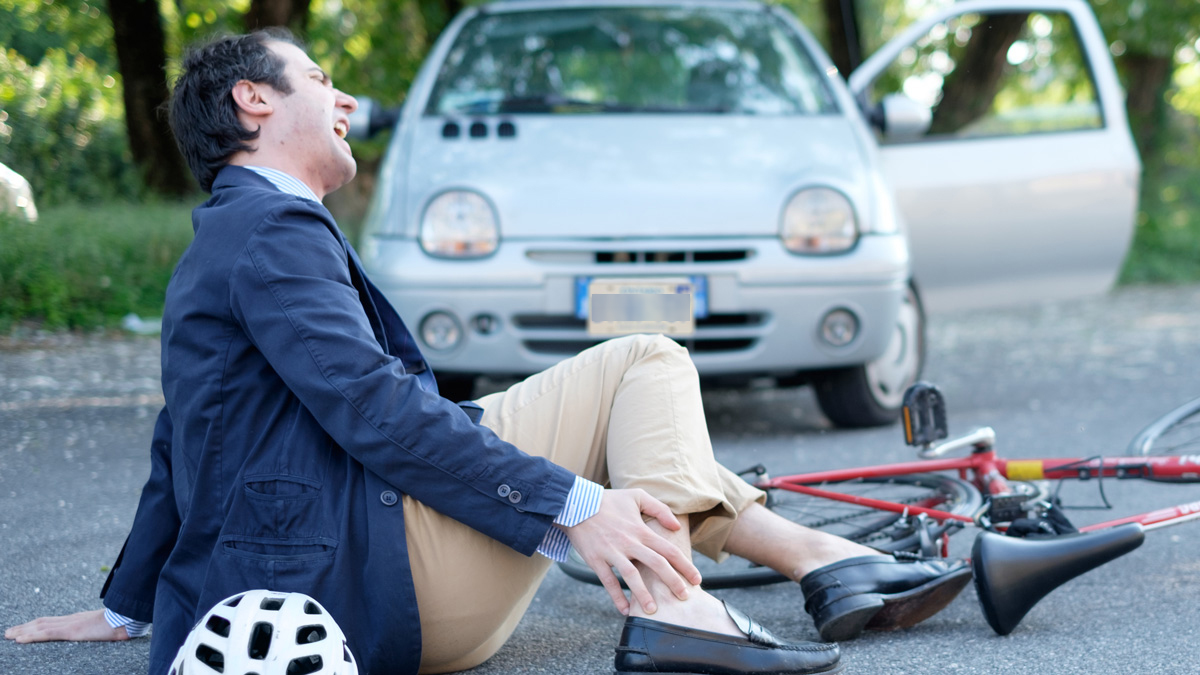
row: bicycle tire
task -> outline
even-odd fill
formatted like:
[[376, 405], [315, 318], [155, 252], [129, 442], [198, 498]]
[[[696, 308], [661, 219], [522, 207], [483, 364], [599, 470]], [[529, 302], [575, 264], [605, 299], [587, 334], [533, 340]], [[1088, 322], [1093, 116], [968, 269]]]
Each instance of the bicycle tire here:
[[[904, 516], [847, 503], [818, 498], [782, 489], [770, 489], [768, 493], [768, 507], [792, 521], [808, 527], [832, 533], [875, 548], [884, 552], [919, 551], [923, 534], [912, 528]], [[912, 474], [886, 478], [866, 479], [819, 485], [824, 489], [861, 495], [892, 502], [924, 505], [960, 515], [973, 515], [982, 505], [982, 496], [970, 482], [955, 477], [938, 474]], [[702, 587], [706, 589], [739, 588], [782, 582], [788, 580], [782, 574], [734, 556], [720, 564], [697, 555], [696, 563], [703, 576]], [[567, 561], [558, 565], [569, 577], [599, 586], [599, 578], [572, 549]]]
[[1132, 456], [1166, 455], [1200, 453], [1200, 398], [1196, 398], [1166, 413], [1148, 425], [1136, 435], [1127, 448], [1126, 454]]

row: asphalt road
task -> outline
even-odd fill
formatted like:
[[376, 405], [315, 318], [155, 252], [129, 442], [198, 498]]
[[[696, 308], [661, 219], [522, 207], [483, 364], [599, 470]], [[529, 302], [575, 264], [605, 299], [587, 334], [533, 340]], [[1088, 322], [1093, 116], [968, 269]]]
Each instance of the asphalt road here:
[[[0, 344], [0, 609], [0, 625], [7, 626], [38, 616], [100, 607], [96, 596], [131, 522], [139, 491], [147, 473], [147, 445], [159, 397], [157, 341], [151, 338], [34, 336]], [[1013, 457], [1117, 454], [1149, 419], [1200, 393], [1200, 287], [1125, 289], [1103, 298], [1000, 311], [957, 313], [930, 318], [928, 379], [939, 384], [948, 399], [952, 434], [988, 424], [998, 431], [1000, 451]], [[1062, 586], [1034, 609], [1012, 635], [998, 638], [986, 625], [971, 588], [936, 618], [905, 632], [867, 635], [842, 647], [852, 673], [1200, 673], [1200, 526], [1193, 524], [1151, 533], [1140, 550]], [[854, 432], [830, 430], [807, 390], [763, 390], [747, 392], [714, 391], [706, 394], [706, 410], [719, 459], [735, 469], [763, 461], [774, 473], [909, 459], [896, 427]], [[575, 582], [554, 569], [512, 639], [494, 658], [472, 672], [484, 675], [607, 673], [620, 621], [601, 590]], [[148, 639], [124, 643], [19, 645], [0, 640], [0, 673], [139, 673], [146, 667]], [[817, 639], [794, 584], [721, 593], [779, 634], [796, 639]], [[1142, 510], [1200, 498], [1200, 486], [1151, 487], [1108, 481], [1105, 493], [1122, 508]], [[1100, 498], [1093, 484], [1064, 488], [1068, 503], [1095, 504]], [[1072, 511], [1077, 523], [1105, 517], [1095, 511]], [[970, 535], [959, 535], [956, 550], [970, 546]]]

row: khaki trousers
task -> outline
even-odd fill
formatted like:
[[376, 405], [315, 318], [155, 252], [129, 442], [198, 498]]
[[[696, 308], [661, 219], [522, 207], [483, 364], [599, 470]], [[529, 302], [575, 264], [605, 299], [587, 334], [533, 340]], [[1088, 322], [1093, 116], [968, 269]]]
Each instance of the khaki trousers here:
[[[697, 374], [685, 349], [663, 336], [636, 335], [607, 341], [507, 389], [477, 401], [484, 409], [481, 423], [525, 452], [543, 457], [585, 478], [617, 488], [641, 488], [668, 505], [674, 513], [690, 515], [693, 549], [718, 558], [737, 514], [764, 495], [715, 462], [704, 418]], [[530, 603], [551, 562], [540, 554], [528, 557], [405, 496], [406, 534], [422, 629], [421, 673], [442, 673], [470, 669], [493, 655], [511, 634]]]

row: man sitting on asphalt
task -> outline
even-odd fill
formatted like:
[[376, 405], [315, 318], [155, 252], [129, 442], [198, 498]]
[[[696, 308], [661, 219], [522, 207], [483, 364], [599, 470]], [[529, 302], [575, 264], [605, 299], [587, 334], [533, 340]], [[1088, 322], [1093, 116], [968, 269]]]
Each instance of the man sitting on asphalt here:
[[[128, 639], [131, 628], [155, 622], [149, 672], [165, 673], [194, 623], [221, 599], [251, 588], [303, 592], [318, 600], [342, 628], [364, 673], [450, 672], [475, 667], [496, 652], [515, 628], [549, 566], [573, 546], [600, 577], [625, 621], [615, 660], [619, 672], [826, 673], [841, 670], [836, 645], [783, 643], [703, 590], [689, 552], [739, 555], [800, 580], [808, 609], [824, 640], [851, 639], [865, 628], [892, 629], [920, 622], [946, 605], [970, 578], [962, 563], [898, 560], [842, 539], [793, 524], [761, 506], [762, 494], [714, 461], [703, 415], [697, 374], [685, 349], [662, 336], [634, 336], [608, 341], [496, 394], [460, 406], [442, 398], [410, 332], [373, 284], [320, 199], [352, 179], [357, 167], [344, 137], [355, 105], [284, 31], [218, 39], [189, 53], [171, 99], [171, 123], [182, 152], [210, 199], [194, 211], [195, 239], [179, 263], [167, 292], [162, 341], [164, 407], [156, 426], [151, 471], [129, 539], [102, 592], [107, 610], [33, 621], [5, 632], [16, 641]], [[613, 569], [628, 581], [631, 598], [622, 593]]]

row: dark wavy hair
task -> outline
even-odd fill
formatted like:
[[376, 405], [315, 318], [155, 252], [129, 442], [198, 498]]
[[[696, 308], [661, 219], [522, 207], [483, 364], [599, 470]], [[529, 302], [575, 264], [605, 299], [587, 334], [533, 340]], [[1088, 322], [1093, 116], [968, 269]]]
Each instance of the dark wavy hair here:
[[181, 73], [175, 82], [169, 104], [169, 122], [180, 150], [203, 190], [210, 192], [216, 173], [227, 164], [231, 156], [240, 151], [254, 151], [248, 142], [258, 138], [259, 129], [246, 129], [238, 119], [237, 107], [232, 95], [233, 85], [242, 80], [266, 84], [287, 95], [293, 90], [284, 73], [285, 62], [268, 48], [271, 41], [289, 43], [303, 48], [301, 42], [284, 28], [268, 28], [244, 35], [224, 36], [189, 49], [184, 58]]

